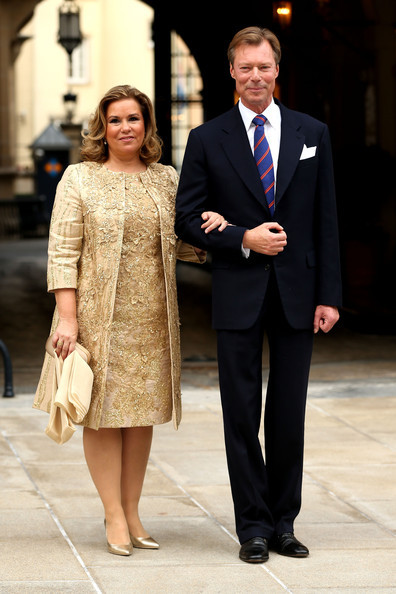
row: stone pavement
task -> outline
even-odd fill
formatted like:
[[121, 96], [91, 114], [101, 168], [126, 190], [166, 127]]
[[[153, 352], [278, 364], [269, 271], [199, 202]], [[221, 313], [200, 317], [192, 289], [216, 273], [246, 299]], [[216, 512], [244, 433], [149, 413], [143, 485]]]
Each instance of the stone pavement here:
[[68, 443], [60, 447], [43, 434], [48, 415], [31, 409], [32, 394], [20, 394], [0, 401], [0, 568], [0, 593], [35, 592], [171, 594], [276, 592], [311, 593], [396, 592], [396, 434], [395, 429], [396, 379], [371, 378], [364, 381], [312, 381], [308, 400], [303, 508], [296, 525], [296, 534], [312, 550], [309, 559], [291, 559], [272, 554], [266, 564], [254, 566], [239, 561], [223, 443], [221, 414], [217, 389], [184, 388], [184, 417], [178, 433], [168, 424], [156, 428], [141, 505], [141, 512], [146, 528], [162, 544], [159, 551], [136, 550], [129, 559], [108, 554], [105, 545], [102, 507], [91, 480], [83, 458], [80, 427]]
[[213, 336], [209, 328], [207, 306], [210, 293], [203, 270], [183, 269], [179, 270], [183, 356], [183, 422], [176, 433], [170, 423], [156, 428], [141, 504], [141, 513], [146, 529], [162, 544], [159, 551], [134, 550], [132, 557], [117, 557], [106, 552], [102, 507], [83, 458], [80, 427], [68, 443], [59, 447], [44, 434], [48, 415], [31, 409], [43, 342], [52, 305], [42, 292], [45, 285], [43, 244], [31, 242], [0, 246], [1, 312], [0, 338], [7, 339], [14, 362], [16, 396], [0, 399], [0, 594], [57, 592], [120, 594], [278, 593], [396, 593], [396, 336], [358, 335], [341, 326], [329, 336], [316, 337], [308, 400], [303, 505], [296, 524], [296, 535], [311, 548], [309, 559], [291, 559], [271, 553], [268, 563], [256, 566], [239, 561], [224, 449]]

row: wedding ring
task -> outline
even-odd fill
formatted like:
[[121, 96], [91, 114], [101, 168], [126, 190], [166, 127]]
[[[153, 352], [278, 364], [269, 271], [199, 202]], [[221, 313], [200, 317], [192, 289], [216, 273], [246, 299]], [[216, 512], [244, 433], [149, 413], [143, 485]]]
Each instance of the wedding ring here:
[[59, 348], [63, 346], [63, 341], [58, 340], [57, 344], [57, 348]]

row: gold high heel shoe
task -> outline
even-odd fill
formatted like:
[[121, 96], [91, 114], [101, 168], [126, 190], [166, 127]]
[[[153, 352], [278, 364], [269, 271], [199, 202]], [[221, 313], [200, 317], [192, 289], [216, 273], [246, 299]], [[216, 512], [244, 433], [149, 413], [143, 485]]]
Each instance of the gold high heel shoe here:
[[123, 556], [129, 556], [132, 554], [133, 550], [132, 541], [127, 544], [113, 544], [108, 542], [107, 537], [106, 520], [104, 520], [104, 524], [106, 533], [106, 539], [108, 552], [112, 554]]
[[133, 547], [143, 549], [150, 549], [155, 550], [159, 549], [159, 543], [149, 536], [150, 537], [135, 537], [131, 534], [130, 533], [131, 542], [133, 546]]

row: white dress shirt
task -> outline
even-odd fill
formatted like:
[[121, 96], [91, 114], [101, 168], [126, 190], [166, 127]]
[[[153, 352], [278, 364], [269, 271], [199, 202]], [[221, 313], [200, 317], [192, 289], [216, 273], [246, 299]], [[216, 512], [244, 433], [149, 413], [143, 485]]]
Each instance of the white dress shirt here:
[[[268, 107], [262, 113], [266, 118], [267, 120], [264, 125], [265, 133], [270, 149], [272, 157], [274, 170], [274, 178], [275, 182], [274, 187], [274, 195], [276, 195], [276, 179], [280, 145], [281, 131], [281, 116], [279, 107], [278, 107], [272, 98], [272, 101]], [[238, 104], [240, 112], [247, 134], [252, 153], [254, 156], [254, 138], [255, 124], [252, 123], [253, 118], [261, 114], [258, 114], [248, 108], [239, 100]], [[245, 258], [248, 258], [250, 254], [250, 249], [244, 248], [242, 245], [242, 253]]]

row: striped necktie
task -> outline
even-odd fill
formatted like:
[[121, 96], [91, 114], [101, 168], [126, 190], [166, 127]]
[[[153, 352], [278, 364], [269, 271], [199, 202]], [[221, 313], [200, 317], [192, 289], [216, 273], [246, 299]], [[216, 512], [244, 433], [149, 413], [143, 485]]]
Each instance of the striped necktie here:
[[264, 115], [259, 115], [252, 119], [252, 123], [256, 126], [254, 134], [254, 155], [255, 159], [263, 186], [271, 216], [273, 216], [275, 204], [274, 194], [274, 174], [272, 157], [267, 139], [266, 138], [264, 130], [264, 125], [267, 119]]

